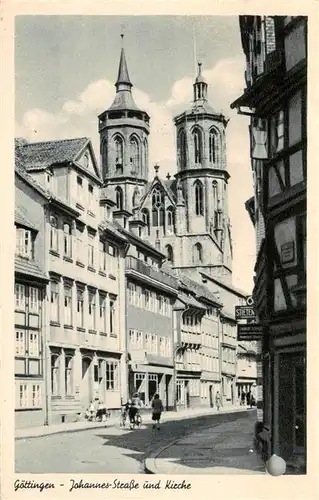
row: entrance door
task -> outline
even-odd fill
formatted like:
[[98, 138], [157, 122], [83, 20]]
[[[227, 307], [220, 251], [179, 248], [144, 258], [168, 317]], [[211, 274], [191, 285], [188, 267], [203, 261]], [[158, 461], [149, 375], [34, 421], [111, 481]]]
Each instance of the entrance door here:
[[90, 369], [92, 361], [90, 358], [85, 357], [83, 358], [82, 359], [82, 371], [81, 390], [80, 394], [81, 396], [81, 400], [84, 407], [87, 408], [92, 398], [91, 377], [91, 371]]
[[209, 401], [210, 407], [213, 407], [213, 388], [211, 384], [209, 387]]

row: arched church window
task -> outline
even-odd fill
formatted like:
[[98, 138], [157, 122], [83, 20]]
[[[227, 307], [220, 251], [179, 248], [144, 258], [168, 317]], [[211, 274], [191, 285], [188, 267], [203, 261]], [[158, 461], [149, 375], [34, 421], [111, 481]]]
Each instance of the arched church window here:
[[120, 136], [116, 136], [114, 139], [115, 159], [115, 163], [116, 167], [123, 166], [123, 140]]
[[213, 189], [213, 203], [214, 211], [218, 210], [217, 209], [218, 195], [218, 186], [217, 181], [213, 181], [212, 185]]
[[203, 210], [203, 186], [201, 182], [200, 181], [196, 181], [195, 184], [195, 211], [196, 215], [203, 215], [204, 211]]
[[154, 227], [163, 226], [164, 226], [165, 213], [164, 206], [164, 198], [162, 190], [157, 187], [153, 190], [152, 197], [152, 223]]
[[116, 203], [118, 211], [123, 209], [123, 192], [121, 188], [120, 187], [116, 187], [115, 191], [116, 195]]
[[130, 140], [130, 163], [132, 164], [132, 168], [134, 172], [138, 173], [139, 171], [140, 162], [139, 151], [139, 146], [137, 138], [133, 136]]
[[193, 133], [194, 149], [194, 156], [195, 162], [196, 164], [201, 163], [202, 159], [202, 135], [200, 130], [199, 129], [195, 129]]
[[174, 231], [174, 216], [173, 207], [169, 206], [167, 210], [167, 232], [169, 233], [173, 233]]
[[172, 265], [174, 264], [174, 260], [173, 249], [171, 245], [167, 245], [166, 247], [166, 251], [167, 261], [171, 263]]
[[209, 135], [209, 162], [214, 164], [217, 163], [219, 150], [219, 146], [218, 135], [216, 131], [217, 130], [211, 129]]
[[142, 219], [146, 226], [147, 234], [150, 235], [150, 218], [148, 209], [144, 208], [142, 211]]
[[196, 243], [194, 246], [193, 253], [193, 262], [196, 264], [201, 263], [203, 260], [203, 253], [202, 246], [200, 243]]
[[144, 157], [143, 164], [144, 170], [143, 174], [146, 175], [148, 170], [148, 142], [146, 138], [145, 138], [143, 142], [143, 151]]
[[179, 152], [180, 162], [180, 167], [181, 169], [185, 169], [186, 165], [186, 134], [184, 130], [183, 129], [179, 132], [178, 141]]
[[101, 144], [101, 166], [103, 167], [103, 171], [104, 171], [106, 175], [108, 172], [107, 152], [107, 144], [106, 140], [103, 140]]

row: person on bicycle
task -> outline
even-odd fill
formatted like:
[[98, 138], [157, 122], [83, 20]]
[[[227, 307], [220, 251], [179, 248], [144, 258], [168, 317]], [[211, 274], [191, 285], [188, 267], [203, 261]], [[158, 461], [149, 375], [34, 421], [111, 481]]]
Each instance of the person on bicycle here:
[[121, 419], [121, 425], [125, 426], [127, 415], [129, 414], [129, 410], [131, 406], [131, 399], [128, 399], [128, 400], [126, 403], [122, 404]]
[[140, 397], [138, 393], [135, 393], [133, 396], [131, 404], [129, 408], [129, 414], [130, 422], [133, 423], [135, 422], [136, 415], [137, 415], [139, 411], [139, 407], [141, 406], [141, 401]]

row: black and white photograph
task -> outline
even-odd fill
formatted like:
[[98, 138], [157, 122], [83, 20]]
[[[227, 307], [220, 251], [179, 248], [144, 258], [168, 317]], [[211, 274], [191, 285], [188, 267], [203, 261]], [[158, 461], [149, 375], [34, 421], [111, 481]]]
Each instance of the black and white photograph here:
[[18, 15], [14, 20], [15, 135], [14, 146], [14, 220], [15, 232], [14, 281], [14, 456], [16, 474], [84, 474], [168, 475], [174, 487], [174, 475], [236, 475], [307, 475], [307, 345], [306, 341], [307, 195], [307, 15], [265, 15]]

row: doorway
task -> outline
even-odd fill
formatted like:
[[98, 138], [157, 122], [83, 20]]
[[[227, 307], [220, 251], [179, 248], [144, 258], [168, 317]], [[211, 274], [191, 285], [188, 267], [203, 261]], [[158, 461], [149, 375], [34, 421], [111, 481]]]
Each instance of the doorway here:
[[210, 407], [213, 407], [214, 406], [213, 401], [213, 388], [211, 384], [209, 387], [209, 403]]
[[82, 404], [86, 409], [88, 407], [93, 395], [92, 396], [91, 377], [91, 371], [90, 366], [91, 368], [92, 359], [87, 357], [82, 357], [82, 371], [81, 388], [80, 392]]

